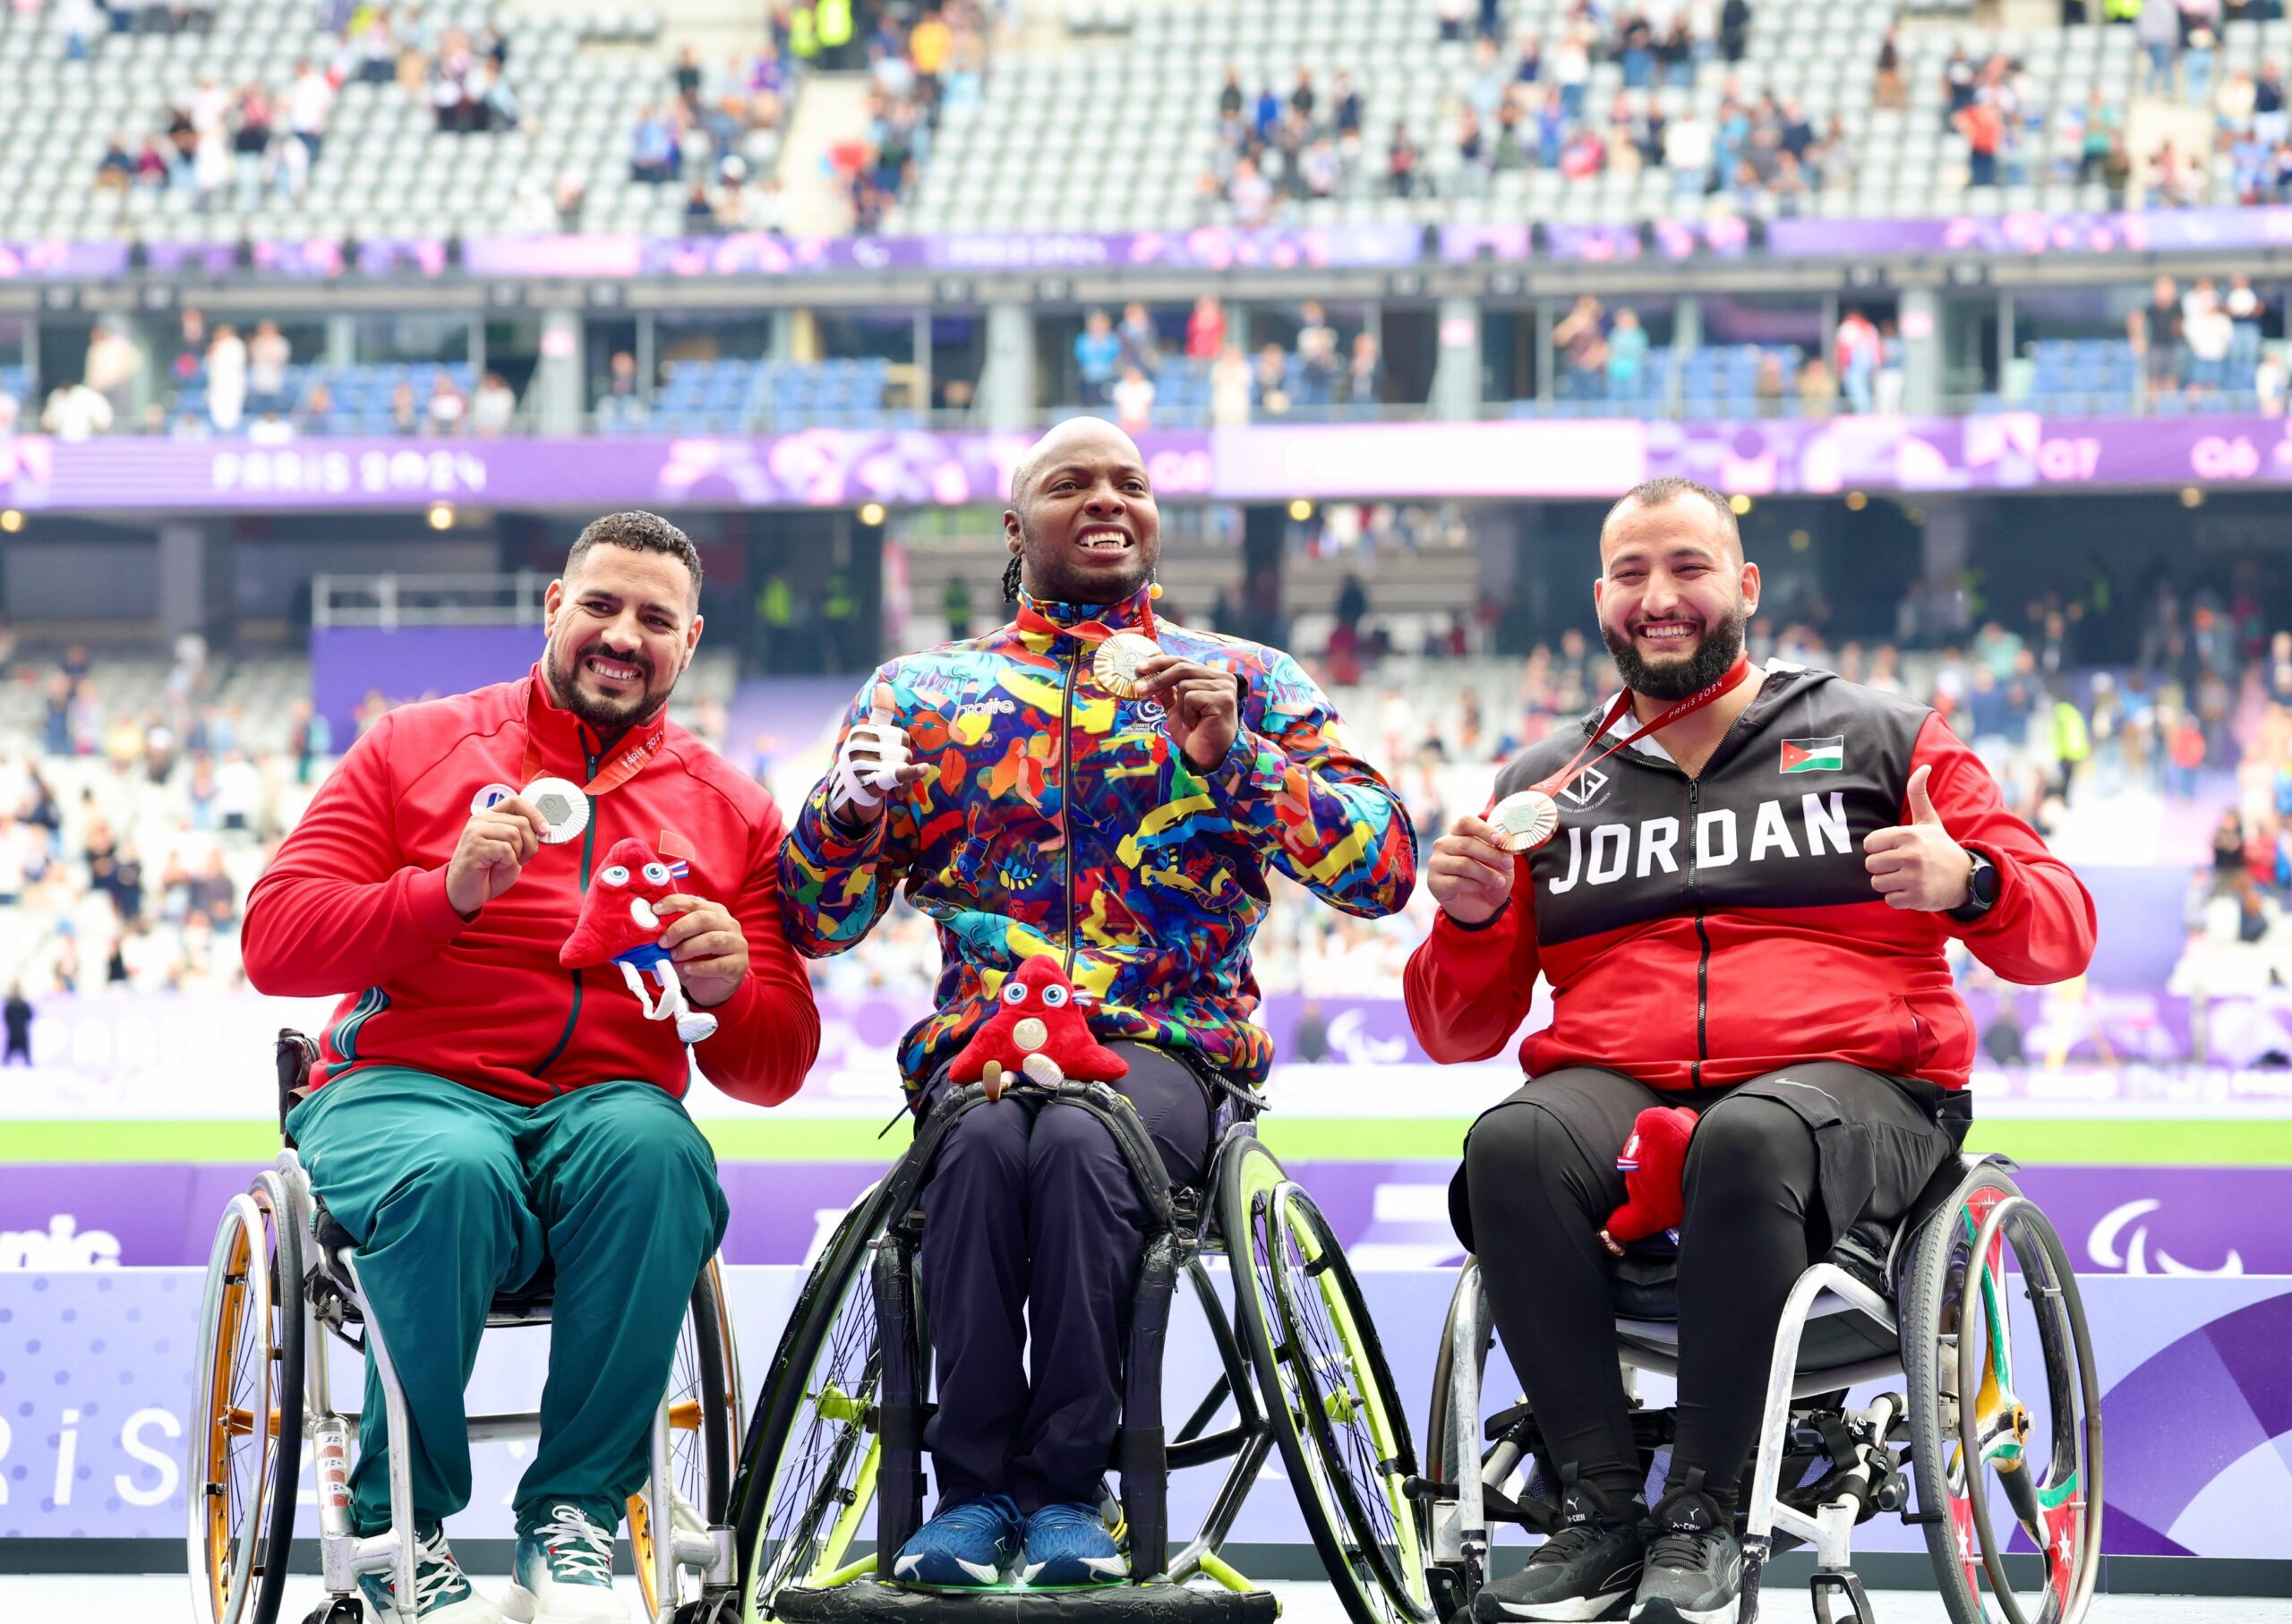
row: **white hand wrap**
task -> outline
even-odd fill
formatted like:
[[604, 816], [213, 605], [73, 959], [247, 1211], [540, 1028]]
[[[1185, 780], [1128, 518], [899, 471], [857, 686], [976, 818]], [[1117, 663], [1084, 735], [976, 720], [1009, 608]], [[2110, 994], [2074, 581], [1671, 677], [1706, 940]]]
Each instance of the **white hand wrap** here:
[[835, 760], [830, 795], [831, 810], [851, 806], [874, 809], [900, 782], [899, 773], [911, 760], [907, 733], [894, 723], [871, 721], [853, 724], [847, 733]]

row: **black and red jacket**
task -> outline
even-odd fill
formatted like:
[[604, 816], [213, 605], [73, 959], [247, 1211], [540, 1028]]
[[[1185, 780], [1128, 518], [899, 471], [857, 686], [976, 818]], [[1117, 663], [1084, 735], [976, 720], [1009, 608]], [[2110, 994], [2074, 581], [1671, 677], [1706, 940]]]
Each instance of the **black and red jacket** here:
[[[1531, 1077], [1574, 1064], [1611, 1067], [1661, 1089], [1722, 1086], [1820, 1058], [1964, 1088], [1977, 1038], [1944, 957], [1951, 936], [2007, 981], [2044, 985], [2083, 973], [2095, 945], [2094, 904], [2077, 876], [2002, 804], [1989, 771], [1929, 707], [1817, 671], [1775, 666], [1696, 779], [1660, 755], [1629, 748], [1600, 762], [1560, 795], [1561, 825], [1549, 843], [1517, 859], [1512, 899], [1487, 926], [1467, 928], [1443, 913], [1407, 968], [1406, 992], [1413, 1029], [1428, 1055], [1446, 1064], [1492, 1057], [1521, 1025], [1540, 972], [1552, 984], [1553, 1021], [1521, 1041], [1518, 1057]], [[1997, 866], [1997, 902], [1975, 922], [1889, 906], [1872, 886], [1861, 842], [1877, 829], [1907, 823], [1906, 782], [1917, 766], [1931, 765], [1928, 792], [1950, 836]], [[1531, 747], [1498, 775], [1498, 799], [1564, 767], [1604, 712]]]

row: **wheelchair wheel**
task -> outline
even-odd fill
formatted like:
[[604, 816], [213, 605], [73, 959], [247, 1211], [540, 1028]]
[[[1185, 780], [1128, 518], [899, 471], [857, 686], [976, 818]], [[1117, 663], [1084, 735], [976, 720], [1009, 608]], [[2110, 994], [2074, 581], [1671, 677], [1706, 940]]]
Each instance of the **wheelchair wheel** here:
[[[1474, 1304], [1483, 1327], [1475, 1357], [1476, 1372], [1484, 1376], [1494, 1333], [1476, 1266], [1468, 1260], [1453, 1291], [1435, 1355], [1424, 1448], [1424, 1477], [1433, 1483], [1459, 1483], [1465, 1472], [1485, 1472], [1489, 1461], [1475, 1447], [1469, 1455], [1458, 1455], [1454, 1346], [1458, 1321], [1467, 1311], [1467, 1293], [1482, 1300]], [[1449, 1504], [1433, 1504], [1418, 1512], [1427, 1525], [1428, 1561], [1436, 1615], [1446, 1620], [1470, 1603], [1487, 1577], [1479, 1564], [1468, 1561], [1454, 1538], [1442, 1546], [1436, 1520], [1458, 1514]], [[1475, 1415], [1464, 1429], [1466, 1437], [1477, 1440], [1482, 1434], [1481, 1416]], [[1498, 1474], [1500, 1479], [1509, 1475], [1509, 1456]]]
[[874, 1499], [880, 1449], [876, 1404], [881, 1365], [877, 1321], [868, 1268], [870, 1249], [890, 1219], [893, 1192], [888, 1179], [871, 1188], [850, 1209], [807, 1280], [788, 1321], [747, 1437], [736, 1486], [743, 1619], [752, 1623], [774, 1617], [774, 1603], [783, 1586], [821, 1585], [846, 1565]]
[[[741, 1397], [727, 1300], [719, 1261], [712, 1258], [696, 1284], [679, 1338], [665, 1399], [668, 1414], [671, 1505], [657, 1509], [650, 1501], [650, 1483], [627, 1504], [632, 1559], [649, 1617], [658, 1617], [665, 1600], [656, 1593], [655, 1543], [679, 1527], [699, 1534], [724, 1522], [731, 1498], [734, 1430]], [[668, 1605], [698, 1600], [702, 1590], [696, 1576], [680, 1571], [678, 1594], [665, 1599]]]
[[1402, 1406], [1357, 1286], [1323, 1217], [1303, 1189], [1287, 1179], [1275, 1157], [1253, 1138], [1237, 1141], [1219, 1167], [1219, 1212], [1242, 1320], [1270, 1423], [1318, 1553], [1354, 1624], [1413, 1624], [1433, 1618], [1425, 1526], [1403, 1487], [1417, 1470]]
[[244, 1616], [268, 1624], [277, 1616], [293, 1535], [303, 1429], [304, 1292], [299, 1226], [278, 1175], [266, 1171], [248, 1193], [233, 1197], [218, 1228], [207, 1273], [187, 1460], [188, 1559], [199, 1624], [235, 1624]]
[[[1911, 1449], [1920, 1510], [1932, 1516], [1924, 1531], [1953, 1624], [2076, 1624], [2087, 1610], [2098, 1577], [2101, 1519], [2100, 1387], [2071, 1263], [2056, 1231], [1999, 1166], [1975, 1167], [1914, 1242], [1903, 1287], [1901, 1334], [1910, 1403]], [[2014, 1335], [2033, 1323], [2043, 1368], [2039, 1388], [2018, 1388]], [[2037, 1555], [2044, 1577], [2041, 1590], [2027, 1598], [2015, 1594], [2004, 1561], [2014, 1551]], [[2015, 1282], [2028, 1309], [2014, 1313]]]

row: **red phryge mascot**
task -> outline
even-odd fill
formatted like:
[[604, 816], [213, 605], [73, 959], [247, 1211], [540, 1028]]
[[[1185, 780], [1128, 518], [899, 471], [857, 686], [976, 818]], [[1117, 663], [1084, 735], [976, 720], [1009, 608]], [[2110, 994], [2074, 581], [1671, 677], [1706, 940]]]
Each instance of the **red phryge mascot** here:
[[1622, 1256], [1624, 1244], [1667, 1230], [1675, 1234], [1683, 1214], [1683, 1168], [1698, 1114], [1687, 1108], [1655, 1107], [1640, 1112], [1616, 1165], [1624, 1174], [1628, 1201], [1613, 1212], [1601, 1235], [1611, 1253]]
[[[658, 943], [666, 923], [654, 906], [677, 890], [674, 882], [688, 873], [687, 863], [666, 861], [640, 838], [626, 838], [612, 845], [585, 898], [573, 934], [560, 951], [560, 963], [568, 969], [585, 969], [610, 962], [618, 965], [629, 987], [641, 1001], [646, 1020], [674, 1020], [680, 1041], [696, 1044], [718, 1030], [716, 1017], [688, 1006], [669, 952]], [[649, 971], [661, 988], [657, 1002], [648, 992], [643, 976]]]
[[997, 1010], [953, 1061], [948, 1077], [954, 1084], [985, 1081], [989, 1098], [999, 1098], [1007, 1073], [1017, 1073], [1046, 1087], [1063, 1081], [1114, 1081], [1127, 1074], [1128, 1062], [1096, 1041], [1089, 1029], [1081, 997], [1054, 960], [1039, 956], [1028, 958], [1003, 985]]

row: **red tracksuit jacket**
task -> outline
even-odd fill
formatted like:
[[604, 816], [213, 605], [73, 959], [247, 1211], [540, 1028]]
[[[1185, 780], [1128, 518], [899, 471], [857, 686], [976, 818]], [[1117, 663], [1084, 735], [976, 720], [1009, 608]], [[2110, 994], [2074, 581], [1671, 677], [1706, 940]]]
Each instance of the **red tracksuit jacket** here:
[[529, 731], [539, 747], [540, 772], [586, 784], [593, 776], [598, 741], [577, 718], [551, 700], [537, 667], [528, 678], [390, 712], [338, 764], [250, 895], [242, 932], [248, 979], [266, 994], [304, 996], [346, 994], [322, 1039], [317, 1083], [379, 1064], [419, 1068], [527, 1106], [592, 1082], [644, 1078], [682, 1098], [690, 1076], [671, 1021], [648, 1021], [615, 969], [569, 971], [557, 962], [599, 856], [620, 838], [680, 835], [693, 853], [682, 890], [724, 904], [740, 921], [751, 955], [747, 981], [716, 1013], [721, 1030], [693, 1050], [706, 1078], [738, 1099], [771, 1106], [795, 1094], [817, 1052], [819, 1020], [807, 975], [780, 926], [776, 865], [784, 825], [768, 794], [673, 723], [660, 751], [624, 784], [591, 799], [591, 819], [582, 838], [541, 848], [513, 885], [464, 922], [445, 897], [446, 867], [480, 790], [492, 783], [521, 788]]
[[[1943, 958], [1949, 936], [2008, 981], [2043, 985], [2082, 973], [2095, 944], [2094, 905], [2081, 882], [2000, 799], [1989, 772], [1929, 708], [1819, 671], [1775, 666], [1697, 780], [1634, 748], [1606, 757], [1560, 795], [1561, 826], [1546, 845], [1517, 859], [1514, 891], [1505, 910], [1477, 930], [1441, 915], [1407, 967], [1406, 993], [1413, 1028], [1424, 1050], [1441, 1063], [1485, 1059], [1499, 1052], [1526, 1017], [1539, 972], [1553, 987], [1553, 1022], [1520, 1043], [1519, 1060], [1531, 1078], [1573, 1064], [1610, 1067], [1660, 1089], [1723, 1086], [1820, 1058], [1963, 1089], [1975, 1055], [1976, 1032]], [[1892, 908], [1871, 887], [1861, 842], [1876, 829], [1907, 823], [1906, 782], [1916, 767], [1931, 765], [1928, 792], [1950, 836], [1997, 865], [1998, 900], [1978, 922]], [[1529, 748], [1497, 779], [1499, 799], [1562, 768], [1599, 721], [1596, 714]]]

